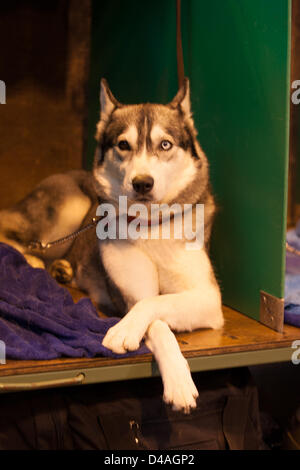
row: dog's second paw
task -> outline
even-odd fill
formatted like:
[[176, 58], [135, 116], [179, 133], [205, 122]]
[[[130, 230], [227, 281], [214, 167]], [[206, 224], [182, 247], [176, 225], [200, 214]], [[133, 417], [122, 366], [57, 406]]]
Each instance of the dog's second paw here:
[[65, 284], [70, 283], [73, 277], [73, 270], [71, 265], [69, 261], [64, 259], [57, 259], [52, 262], [52, 263], [49, 269], [49, 272], [53, 278], [57, 280], [60, 283]]
[[172, 405], [172, 409], [175, 411], [182, 411], [186, 414], [189, 414], [192, 409], [196, 408], [197, 405], [196, 400], [199, 395], [196, 387], [193, 381], [188, 364], [185, 359], [180, 366], [176, 365], [173, 369], [171, 366], [169, 372], [165, 378], [164, 383], [164, 394], [163, 398], [166, 403]]
[[114, 352], [122, 355], [128, 351], [134, 351], [138, 349], [143, 338], [144, 337], [149, 325], [149, 315], [146, 307], [142, 301], [140, 301], [132, 307], [132, 308], [116, 325], [109, 329], [102, 342], [103, 345]]
[[144, 326], [138, 322], [134, 322], [126, 316], [118, 323], [116, 325], [109, 329], [107, 333], [102, 342], [103, 346], [109, 349], [118, 354], [123, 354], [129, 351], [133, 351], [138, 349], [141, 341], [145, 333], [145, 326]]

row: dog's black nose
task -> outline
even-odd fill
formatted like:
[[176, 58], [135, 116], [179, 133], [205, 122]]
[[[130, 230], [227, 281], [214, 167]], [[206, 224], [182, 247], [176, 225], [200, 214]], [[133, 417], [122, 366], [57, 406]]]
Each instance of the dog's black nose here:
[[145, 194], [149, 192], [150, 192], [153, 187], [154, 183], [154, 179], [149, 175], [138, 175], [132, 180], [132, 184], [135, 191], [140, 194]]

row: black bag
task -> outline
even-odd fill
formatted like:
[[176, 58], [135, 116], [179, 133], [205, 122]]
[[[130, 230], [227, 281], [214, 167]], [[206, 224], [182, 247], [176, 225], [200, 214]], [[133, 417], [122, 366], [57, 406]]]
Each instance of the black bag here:
[[56, 449], [151, 450], [192, 450], [215, 449], [261, 450], [265, 448], [262, 438], [260, 424], [257, 391], [247, 368], [205, 372], [192, 374], [200, 395], [197, 408], [189, 416], [173, 410], [162, 402], [162, 383], [160, 378], [145, 379], [52, 390], [18, 393], [0, 396], [0, 449]]

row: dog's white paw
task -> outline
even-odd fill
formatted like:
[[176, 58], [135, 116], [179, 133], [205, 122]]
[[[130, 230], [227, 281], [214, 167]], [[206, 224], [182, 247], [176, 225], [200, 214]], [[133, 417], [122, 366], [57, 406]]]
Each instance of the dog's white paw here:
[[114, 326], [108, 330], [108, 331], [102, 342], [103, 345], [114, 352], [119, 354], [123, 354], [129, 351], [133, 351], [139, 349], [140, 343], [144, 336], [147, 328], [143, 321], [137, 321], [132, 317], [128, 317], [129, 314], [121, 320]]
[[164, 386], [164, 394], [163, 398], [166, 403], [172, 405], [172, 409], [176, 411], [183, 411], [185, 414], [189, 414], [192, 409], [196, 408], [197, 405], [196, 400], [199, 395], [198, 391], [193, 381], [187, 361], [185, 359], [179, 367], [177, 363], [175, 367], [170, 366], [169, 372], [165, 375]]

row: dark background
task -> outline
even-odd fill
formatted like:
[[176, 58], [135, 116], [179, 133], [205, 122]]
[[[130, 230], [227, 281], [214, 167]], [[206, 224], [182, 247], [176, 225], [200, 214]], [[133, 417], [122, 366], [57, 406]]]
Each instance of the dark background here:
[[89, 56], [90, 0], [44, 0], [40, 2], [32, 0], [14, 0], [0, 3], [0, 79], [6, 82], [6, 105], [1, 105], [0, 112], [0, 208], [6, 207], [17, 201], [26, 194], [43, 178], [51, 174], [82, 167], [85, 139], [84, 134], [86, 127], [86, 99]]

